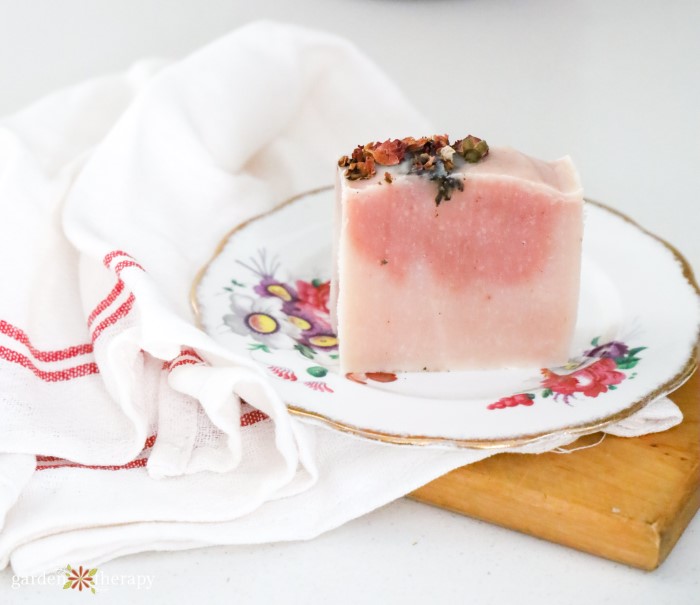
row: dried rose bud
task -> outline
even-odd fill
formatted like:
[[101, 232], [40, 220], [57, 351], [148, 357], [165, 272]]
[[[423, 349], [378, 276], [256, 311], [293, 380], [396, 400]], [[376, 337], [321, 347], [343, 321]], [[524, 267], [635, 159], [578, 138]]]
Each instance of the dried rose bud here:
[[488, 154], [489, 149], [486, 141], [470, 135], [463, 140], [455, 142], [455, 149], [468, 163], [475, 163], [479, 161]]
[[375, 143], [365, 147], [366, 152], [371, 154], [377, 164], [384, 165], [398, 165], [404, 158], [406, 147], [405, 143], [397, 139], [384, 141], [383, 143]]
[[416, 153], [414, 152], [422, 151], [425, 146], [429, 141], [430, 139], [426, 137], [422, 137], [418, 139], [411, 137], [406, 137], [401, 141], [405, 144], [407, 152]]
[[433, 135], [432, 139], [436, 151], [440, 150], [441, 148], [449, 145], [449, 138], [447, 134], [443, 135]]
[[372, 177], [376, 172], [374, 159], [370, 156], [368, 156], [365, 161], [351, 163], [348, 169], [345, 173], [345, 176], [350, 180], [368, 179]]
[[352, 158], [355, 162], [359, 162], [364, 161], [366, 155], [365, 151], [363, 147], [358, 145], [353, 151], [351, 156]]

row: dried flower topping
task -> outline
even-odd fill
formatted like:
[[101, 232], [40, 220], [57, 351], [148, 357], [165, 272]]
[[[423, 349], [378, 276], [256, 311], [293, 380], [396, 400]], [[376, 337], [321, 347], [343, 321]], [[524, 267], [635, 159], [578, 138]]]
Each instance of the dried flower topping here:
[[439, 150], [439, 154], [444, 162], [451, 162], [453, 157], [455, 153], [455, 149], [448, 145], [446, 145]]
[[339, 167], [345, 167], [347, 168], [344, 174], [349, 180], [368, 179], [376, 174], [375, 161], [372, 155], [367, 153], [362, 146], [358, 146], [353, 152], [351, 157], [343, 156], [339, 159], [338, 163]]
[[440, 150], [441, 148], [449, 145], [449, 139], [448, 135], [434, 135], [432, 138], [432, 143], [436, 152]]
[[420, 173], [434, 169], [436, 165], [436, 156], [426, 152], [421, 153], [416, 153], [413, 158], [411, 169], [411, 172]]
[[438, 207], [443, 200], [450, 200], [455, 189], [462, 191], [464, 190], [464, 184], [461, 179], [446, 175], [430, 179], [438, 182], [438, 192], [435, 199], [436, 204]]
[[402, 140], [406, 146], [406, 152], [414, 153], [420, 150], [423, 150], [426, 145], [430, 140], [428, 137], [422, 137], [418, 139], [414, 139], [413, 137], [407, 137]]
[[[489, 149], [486, 141], [470, 135], [451, 144], [447, 135], [417, 138], [409, 137], [370, 143], [356, 147], [351, 157], [342, 156], [338, 162], [339, 167], [346, 168], [344, 174], [349, 180], [368, 179], [374, 176], [377, 171], [376, 166], [395, 166], [405, 162], [405, 171], [410, 174], [424, 174], [431, 180], [437, 182], [438, 190], [435, 201], [438, 206], [443, 200], [449, 200], [455, 189], [462, 191], [464, 187], [462, 179], [451, 176], [457, 157], [469, 163], [477, 163], [488, 155]], [[393, 179], [389, 172], [384, 172], [384, 180], [390, 184]]]
[[475, 163], [479, 161], [488, 154], [489, 150], [488, 144], [483, 140], [470, 135], [464, 139], [456, 141], [454, 145], [455, 150], [469, 163]]
[[403, 161], [406, 149], [405, 143], [397, 139], [392, 140], [388, 140], [382, 143], [371, 143], [365, 146], [366, 153], [372, 156], [377, 164], [389, 166], [396, 165]]

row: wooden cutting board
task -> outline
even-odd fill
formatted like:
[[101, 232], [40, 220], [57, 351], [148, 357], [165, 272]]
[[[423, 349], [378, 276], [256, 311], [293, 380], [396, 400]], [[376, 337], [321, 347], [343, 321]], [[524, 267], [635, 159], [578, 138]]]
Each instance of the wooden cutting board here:
[[[700, 506], [700, 372], [696, 371], [690, 380], [670, 396], [684, 412], [684, 422], [670, 430], [637, 438], [617, 438], [609, 435], [596, 447], [565, 455], [552, 453], [537, 455], [502, 454], [456, 470], [415, 491], [409, 497], [646, 570], [655, 569], [666, 557]], [[567, 448], [597, 442], [601, 433], [584, 437]]]

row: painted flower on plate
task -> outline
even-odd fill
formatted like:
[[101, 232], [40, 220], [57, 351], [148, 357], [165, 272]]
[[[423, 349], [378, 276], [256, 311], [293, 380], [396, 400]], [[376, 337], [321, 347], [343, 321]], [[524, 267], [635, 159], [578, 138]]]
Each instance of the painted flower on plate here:
[[297, 299], [297, 293], [292, 287], [270, 275], [264, 275], [261, 280], [253, 289], [259, 295], [266, 298], [272, 297], [277, 298], [286, 303], [293, 301]]
[[596, 397], [600, 394], [607, 392], [609, 387], [620, 384], [626, 378], [625, 374], [616, 370], [617, 365], [614, 360], [609, 357], [604, 357], [598, 361], [574, 373], [578, 384], [577, 390], [588, 397]]
[[547, 369], [541, 370], [544, 378], [541, 384], [543, 388], [548, 389], [554, 394], [555, 398], [560, 395], [566, 400], [575, 393], [581, 393], [588, 397], [595, 397], [608, 391], [610, 387], [620, 384], [627, 376], [618, 370], [615, 360], [609, 357], [599, 359], [592, 364], [567, 375], [557, 374]]
[[288, 317], [289, 321], [293, 323], [302, 333], [302, 337], [307, 334], [326, 332], [330, 332], [331, 328], [328, 316], [322, 313], [316, 311], [312, 308], [307, 306], [301, 305], [297, 302], [284, 303], [281, 308], [282, 313]]
[[313, 310], [328, 314], [329, 312], [328, 305], [330, 294], [330, 281], [321, 282], [320, 280], [315, 280], [308, 282], [297, 280], [296, 283], [300, 307], [307, 307]]
[[512, 396], [500, 398], [497, 402], [488, 405], [487, 409], [502, 409], [508, 407], [515, 407], [521, 405], [529, 406], [533, 405], [535, 396], [533, 394], [521, 393]]
[[578, 382], [573, 374], [566, 374], [564, 375], [558, 374], [548, 369], [543, 369], [542, 374], [544, 378], [541, 383], [542, 388], [548, 389], [555, 394], [556, 399], [558, 395], [562, 395], [567, 398], [577, 392]]
[[629, 348], [625, 343], [618, 341], [613, 341], [597, 346], [585, 352], [584, 355], [588, 357], [609, 358], [616, 358], [625, 356], [629, 350]]
[[338, 350], [338, 339], [336, 335], [330, 332], [317, 332], [304, 335], [300, 342], [313, 348], [317, 352], [330, 352]]
[[285, 318], [280, 311], [280, 305], [276, 299], [254, 299], [234, 294], [231, 298], [231, 306], [232, 314], [228, 314], [223, 317], [224, 323], [235, 333], [241, 335], [249, 335], [255, 340], [273, 349], [289, 349], [293, 348], [300, 332], [299, 328]]

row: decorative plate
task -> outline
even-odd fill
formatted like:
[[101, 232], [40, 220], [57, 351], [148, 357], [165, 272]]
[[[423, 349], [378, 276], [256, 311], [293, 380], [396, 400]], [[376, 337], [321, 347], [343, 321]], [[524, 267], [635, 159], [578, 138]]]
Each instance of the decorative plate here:
[[338, 341], [330, 325], [328, 307], [332, 249], [333, 190], [326, 187], [297, 197], [233, 230], [199, 274], [192, 290], [192, 303], [200, 326], [221, 344], [238, 353], [249, 355], [268, 373], [292, 413], [347, 432], [392, 443], [480, 448], [514, 446], [561, 433], [586, 434], [629, 416], [650, 401], [677, 388], [693, 373], [700, 315], [699, 292], [688, 264], [674, 249], [617, 212], [593, 202], [587, 202], [579, 314], [569, 362], [564, 367], [443, 372], [340, 374], [338, 368]]

